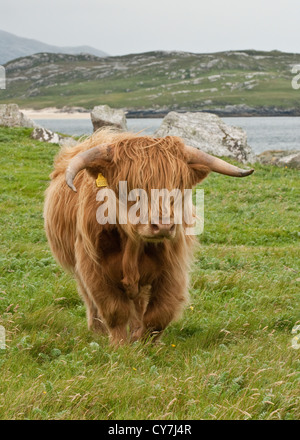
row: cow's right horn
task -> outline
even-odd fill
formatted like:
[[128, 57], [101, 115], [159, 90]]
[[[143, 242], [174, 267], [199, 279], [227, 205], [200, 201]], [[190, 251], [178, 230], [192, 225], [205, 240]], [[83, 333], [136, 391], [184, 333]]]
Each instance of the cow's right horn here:
[[99, 160], [110, 162], [112, 156], [112, 152], [109, 145], [104, 145], [102, 146], [97, 146], [78, 154], [72, 158], [66, 170], [65, 177], [66, 182], [71, 189], [75, 192], [77, 192], [76, 188], [73, 182], [75, 178], [79, 171], [88, 167]]
[[245, 170], [237, 167], [228, 163], [223, 160], [206, 153], [194, 147], [186, 146], [185, 148], [188, 155], [188, 163], [193, 164], [202, 164], [209, 168], [211, 171], [230, 176], [235, 177], [244, 177], [249, 175], [253, 173], [255, 169]]

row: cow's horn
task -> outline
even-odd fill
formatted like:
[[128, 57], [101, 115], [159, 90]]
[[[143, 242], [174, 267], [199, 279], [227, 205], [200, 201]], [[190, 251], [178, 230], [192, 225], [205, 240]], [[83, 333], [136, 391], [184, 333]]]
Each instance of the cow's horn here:
[[73, 182], [78, 172], [87, 167], [98, 160], [110, 161], [112, 154], [111, 149], [107, 144], [102, 146], [97, 146], [78, 154], [72, 158], [67, 168], [65, 175], [65, 179], [67, 184], [73, 191], [77, 192]]
[[186, 151], [188, 155], [188, 162], [192, 164], [202, 164], [208, 167], [211, 171], [230, 176], [237, 177], [244, 177], [249, 175], [253, 173], [255, 169], [245, 170], [241, 169], [224, 161], [220, 159], [210, 155], [194, 147], [186, 146]]

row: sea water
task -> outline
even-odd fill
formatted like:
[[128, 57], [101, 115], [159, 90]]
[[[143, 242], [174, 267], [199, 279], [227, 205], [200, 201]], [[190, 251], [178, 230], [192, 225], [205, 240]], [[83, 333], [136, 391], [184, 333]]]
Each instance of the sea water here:
[[[300, 117], [242, 117], [230, 118], [224, 117], [223, 119], [226, 124], [243, 128], [247, 134], [248, 143], [256, 155], [267, 150], [300, 150]], [[53, 131], [75, 136], [91, 134], [93, 130], [92, 124], [90, 119], [39, 119], [34, 122]], [[143, 118], [139, 119], [127, 119], [128, 131], [138, 132], [142, 130], [142, 133], [152, 135], [162, 122], [160, 118]]]

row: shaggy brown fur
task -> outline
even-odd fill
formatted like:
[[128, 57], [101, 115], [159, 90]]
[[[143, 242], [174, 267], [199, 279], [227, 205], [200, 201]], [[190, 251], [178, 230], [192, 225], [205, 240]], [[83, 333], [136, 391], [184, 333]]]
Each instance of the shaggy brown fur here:
[[[202, 165], [187, 165], [184, 145], [179, 138], [169, 137], [157, 139], [147, 136], [134, 135], [129, 133], [116, 133], [106, 129], [95, 133], [92, 137], [75, 147], [63, 149], [55, 160], [55, 168], [51, 176], [51, 182], [46, 194], [44, 214], [46, 232], [54, 256], [62, 266], [73, 273], [77, 281], [79, 291], [86, 304], [88, 327], [104, 332], [108, 332], [113, 343], [118, 344], [127, 340], [136, 340], [150, 334], [159, 335], [171, 321], [179, 317], [188, 299], [188, 272], [194, 241], [193, 237], [184, 234], [184, 225], [176, 225], [176, 230], [171, 239], [163, 239], [158, 242], [148, 242], [145, 237], [149, 232], [149, 225], [108, 225], [100, 225], [96, 219], [96, 212], [101, 202], [96, 201], [97, 188], [94, 181], [100, 171], [107, 179], [109, 188], [113, 189], [118, 197], [118, 181], [127, 181], [128, 191], [134, 188], [142, 188], [150, 195], [151, 188], [181, 189], [190, 188], [207, 176], [209, 170]], [[113, 158], [110, 164], [100, 161], [90, 164], [89, 168], [79, 172], [74, 182], [78, 192], [74, 192], [65, 184], [65, 171], [71, 159], [77, 154], [100, 144], [110, 144], [113, 148]]]

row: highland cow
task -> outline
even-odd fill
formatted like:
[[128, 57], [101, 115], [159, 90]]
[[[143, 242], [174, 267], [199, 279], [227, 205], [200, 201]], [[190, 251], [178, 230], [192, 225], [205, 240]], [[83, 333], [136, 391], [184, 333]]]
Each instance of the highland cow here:
[[[179, 317], [188, 300], [188, 273], [196, 238], [185, 233], [187, 223], [174, 222], [174, 203], [168, 223], [163, 222], [160, 211], [159, 221], [133, 224], [120, 221], [118, 208], [116, 214], [116, 223], [100, 224], [96, 217], [97, 210], [105, 200], [98, 196], [99, 191], [110, 188], [119, 199], [119, 182], [126, 182], [128, 192], [137, 188], [143, 189], [150, 196], [152, 188], [183, 191], [192, 188], [206, 177], [211, 171], [235, 177], [242, 177], [251, 174], [254, 170], [243, 170], [194, 148], [185, 145], [181, 139], [176, 137], [155, 138], [145, 135], [115, 132], [105, 129], [97, 132], [88, 139], [73, 148], [64, 148], [57, 156], [49, 187], [46, 192], [44, 215], [46, 232], [51, 249], [57, 261], [75, 276], [79, 292], [86, 304], [88, 327], [100, 332], [108, 333], [114, 345], [149, 337], [153, 339], [159, 337], [169, 323]], [[95, 182], [100, 175], [102, 180], [99, 190]]]

